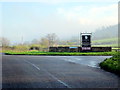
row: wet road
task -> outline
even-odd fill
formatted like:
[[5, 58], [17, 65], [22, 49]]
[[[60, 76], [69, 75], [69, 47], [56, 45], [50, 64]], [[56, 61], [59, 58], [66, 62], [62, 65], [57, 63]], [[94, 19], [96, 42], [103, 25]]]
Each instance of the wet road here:
[[102, 61], [106, 58], [108, 58], [111, 56], [15, 56], [3, 55], [2, 60], [2, 87], [5, 88], [117, 88], [118, 86], [118, 81], [119, 77], [111, 73], [105, 71], [99, 68], [98, 63]]

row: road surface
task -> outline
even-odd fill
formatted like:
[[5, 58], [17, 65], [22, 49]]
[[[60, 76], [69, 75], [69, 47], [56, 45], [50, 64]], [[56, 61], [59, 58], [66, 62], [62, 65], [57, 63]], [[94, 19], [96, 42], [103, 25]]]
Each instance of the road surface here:
[[14, 55], [3, 55], [2, 58], [2, 87], [5, 88], [117, 88], [118, 86], [118, 81], [120, 78], [117, 76], [111, 73], [105, 71], [99, 68], [98, 63], [102, 61], [106, 58], [108, 58], [111, 56], [36, 56]]

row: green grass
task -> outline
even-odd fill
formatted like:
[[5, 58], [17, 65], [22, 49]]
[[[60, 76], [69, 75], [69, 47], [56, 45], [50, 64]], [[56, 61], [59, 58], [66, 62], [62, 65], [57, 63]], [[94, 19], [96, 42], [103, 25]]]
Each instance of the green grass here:
[[93, 40], [92, 43], [103, 43], [110, 42], [114, 42], [114, 41], [118, 42], [118, 38], [108, 38], [110, 39], [105, 39], [97, 40]]
[[107, 38], [109, 39], [104, 39], [96, 40], [92, 40], [92, 46], [99, 47], [118, 47], [118, 38]]
[[100, 55], [98, 56], [105, 55], [113, 55], [117, 52], [47, 52], [33, 51], [26, 51], [22, 52], [18, 51], [4, 51], [5, 54], [10, 55], [53, 55], [66, 56], [76, 56], [87, 55], [85, 56], [90, 55], [94, 55], [92, 56]]
[[120, 76], [120, 52], [119, 52], [115, 54], [114, 53], [113, 57], [106, 59], [102, 62], [99, 64], [101, 68], [110, 72], [112, 72]]
[[92, 47], [110, 47], [117, 48], [118, 46], [118, 44], [108, 44], [104, 45], [102, 44], [100, 45], [92, 45]]

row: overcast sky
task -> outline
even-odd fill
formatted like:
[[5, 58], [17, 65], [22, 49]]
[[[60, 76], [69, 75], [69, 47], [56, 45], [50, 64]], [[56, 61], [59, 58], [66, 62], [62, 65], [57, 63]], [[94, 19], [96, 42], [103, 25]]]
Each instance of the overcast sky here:
[[16, 43], [21, 42], [21, 38], [23, 35], [24, 41], [31, 41], [31, 40], [39, 38], [49, 33], [56, 33], [59, 37], [61, 39], [65, 38], [79, 35], [80, 32], [92, 32], [101, 27], [104, 26], [114, 25], [118, 23], [118, 0], [71, 0], [34, 0], [34, 3], [33, 0], [17, 0], [17, 2], [14, 1], [16, 0], [2, 0], [0, 3], [0, 29], [2, 32], [2, 36], [7, 37], [12, 43]]

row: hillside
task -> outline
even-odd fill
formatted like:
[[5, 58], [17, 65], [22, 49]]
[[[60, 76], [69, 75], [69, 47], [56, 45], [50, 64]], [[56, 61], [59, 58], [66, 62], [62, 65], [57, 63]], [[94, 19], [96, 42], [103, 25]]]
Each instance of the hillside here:
[[118, 25], [112, 25], [114, 26], [104, 27], [100, 28], [102, 29], [98, 29], [94, 32], [93, 32], [92, 36], [93, 38], [91, 39], [96, 40], [106, 39], [113, 38], [117, 38], [118, 36]]
[[94, 40], [92, 41], [92, 45], [97, 45], [97, 46], [101, 45], [106, 46], [110, 46], [117, 47], [118, 45], [118, 38], [107, 38], [109, 39], [105, 38], [107, 39]]
[[[92, 46], [107, 46], [118, 47], [118, 25], [112, 25], [114, 26], [104, 27], [98, 29], [94, 32], [92, 32]], [[71, 46], [75, 46], [76, 44], [76, 46], [80, 45], [80, 41], [79, 40], [81, 39], [78, 39], [78, 36], [75, 36], [73, 37], [68, 40], [64, 40], [60, 42], [59, 41], [59, 45], [64, 45], [62, 46], [66, 45], [69, 46], [67, 45]]]
[[112, 25], [114, 26], [105, 27], [107, 28], [104, 27], [100, 29], [97, 29], [94, 33], [93, 31], [92, 37], [92, 41], [93, 39], [92, 44], [95, 45], [102, 45], [106, 46], [106, 45], [110, 46], [117, 47], [118, 43], [118, 25]]

